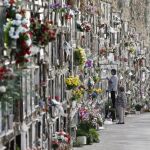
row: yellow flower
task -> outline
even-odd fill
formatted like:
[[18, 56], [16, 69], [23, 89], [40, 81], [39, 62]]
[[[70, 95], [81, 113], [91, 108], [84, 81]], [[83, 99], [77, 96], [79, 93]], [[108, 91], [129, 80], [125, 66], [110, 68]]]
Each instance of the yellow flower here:
[[65, 79], [65, 84], [66, 82], [67, 87], [74, 88], [80, 85], [80, 80], [78, 76], [75, 77], [71, 76]]

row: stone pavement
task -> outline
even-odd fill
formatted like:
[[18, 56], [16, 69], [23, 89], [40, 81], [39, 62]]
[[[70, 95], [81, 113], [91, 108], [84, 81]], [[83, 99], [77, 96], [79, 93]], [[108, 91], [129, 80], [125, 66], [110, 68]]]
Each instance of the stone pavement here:
[[74, 148], [74, 150], [149, 150], [150, 148], [150, 113], [144, 113], [146, 114], [136, 115], [130, 115], [126, 117], [126, 123], [123, 125], [119, 125], [115, 124], [111, 125], [105, 125], [105, 129], [102, 131], [100, 131], [101, 136], [101, 140], [100, 143], [98, 143], [91, 145], [84, 146], [80, 148]]

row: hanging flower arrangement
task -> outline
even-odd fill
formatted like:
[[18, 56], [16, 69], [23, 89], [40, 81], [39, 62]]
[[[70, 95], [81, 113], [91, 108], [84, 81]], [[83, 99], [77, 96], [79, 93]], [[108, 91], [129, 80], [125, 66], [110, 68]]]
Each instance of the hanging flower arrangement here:
[[42, 21], [37, 19], [31, 18], [31, 24], [30, 26], [33, 38], [33, 44], [36, 45], [41, 46], [45, 46], [49, 44], [47, 43], [54, 41], [56, 38], [56, 29], [54, 29], [54, 26], [52, 21], [47, 20], [43, 22]]
[[57, 2], [57, 3], [50, 4], [49, 6], [52, 11], [57, 12], [64, 12], [64, 13], [68, 12], [69, 9], [70, 11], [71, 6], [67, 4], [63, 4], [62, 6], [62, 4]]
[[85, 50], [81, 48], [77, 48], [76, 50], [75, 48], [74, 55], [74, 59], [75, 65], [81, 66], [85, 64], [87, 57], [86, 59], [86, 55]]
[[79, 86], [81, 82], [78, 76], [72, 77], [74, 76], [71, 76], [67, 78], [66, 77], [65, 82], [68, 90], [69, 89], [70, 90], [75, 88]]
[[73, 10], [70, 10], [64, 14], [65, 21], [66, 20], [71, 20], [73, 18], [74, 14]]
[[25, 63], [29, 61], [27, 57], [31, 53], [30, 50], [32, 42], [31, 38], [31, 34], [27, 25], [28, 24], [28, 20], [25, 18], [21, 18], [23, 17], [19, 14], [16, 14], [16, 19], [11, 21], [12, 20], [8, 20], [8, 21], [4, 27], [5, 40], [5, 44], [6, 48], [10, 47], [16, 49], [15, 54], [16, 64]]
[[10, 16], [11, 12], [10, 10], [9, 14], [7, 10], [7, 16], [6, 17], [11, 19], [7, 19], [6, 25], [4, 25], [4, 44], [6, 48], [10, 48], [8, 47], [15, 49], [15, 56], [16, 64], [24, 64], [29, 61], [28, 57], [30, 54], [31, 53], [30, 50], [32, 42], [31, 37], [31, 33], [28, 26], [29, 22], [27, 18], [25, 16], [25, 10], [20, 9], [15, 6], [17, 6], [19, 5], [18, 1], [11, 0], [9, 1], [4, 1], [4, 7], [5, 5], [7, 9], [8, 10], [12, 9], [14, 10], [13, 16]]
[[77, 21], [76, 26], [78, 30], [78, 31], [83, 32], [90, 32], [92, 29], [92, 27], [90, 23], [86, 21], [82, 22], [78, 22]]
[[76, 89], [72, 91], [72, 100], [78, 100], [82, 98], [84, 93], [84, 89], [82, 88], [78, 89]]

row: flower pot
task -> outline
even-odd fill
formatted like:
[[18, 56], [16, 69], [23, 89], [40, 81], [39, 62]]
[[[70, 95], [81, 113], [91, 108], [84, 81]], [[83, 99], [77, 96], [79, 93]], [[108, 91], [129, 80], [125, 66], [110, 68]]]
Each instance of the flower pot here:
[[82, 145], [86, 145], [87, 143], [87, 137], [85, 136], [78, 136], [77, 138], [77, 142], [81, 144]]

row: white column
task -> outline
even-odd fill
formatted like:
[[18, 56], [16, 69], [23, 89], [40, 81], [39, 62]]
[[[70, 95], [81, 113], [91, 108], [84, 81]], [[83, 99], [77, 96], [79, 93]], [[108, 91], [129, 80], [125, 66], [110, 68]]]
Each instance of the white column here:
[[21, 150], [26, 150], [27, 149], [26, 144], [26, 132], [21, 132]]

